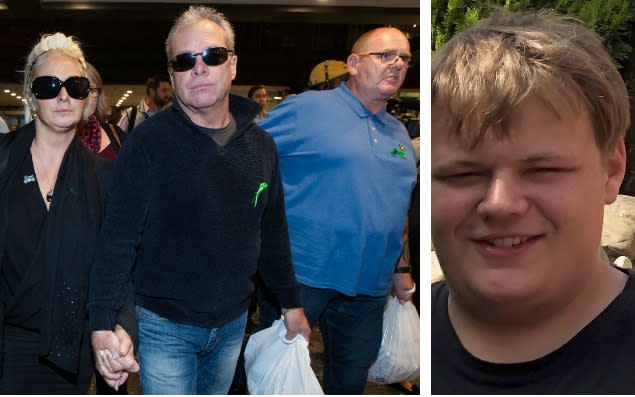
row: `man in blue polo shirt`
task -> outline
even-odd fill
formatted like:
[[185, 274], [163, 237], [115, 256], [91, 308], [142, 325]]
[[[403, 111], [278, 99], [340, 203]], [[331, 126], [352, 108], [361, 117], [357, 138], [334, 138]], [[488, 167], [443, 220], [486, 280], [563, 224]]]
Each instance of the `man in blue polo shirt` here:
[[[289, 98], [270, 111], [259, 125], [273, 136], [279, 153], [294, 268], [301, 287], [305, 313], [311, 324], [319, 322], [325, 346], [324, 390], [328, 394], [362, 394], [367, 380], [368, 369], [376, 358], [381, 341], [383, 309], [387, 296], [393, 289], [402, 302], [410, 299], [415, 287], [407, 263], [400, 259], [410, 195], [416, 181], [415, 155], [406, 128], [386, 111], [386, 102], [401, 87], [411, 59], [409, 41], [402, 32], [395, 28], [381, 27], [363, 34], [355, 43], [347, 60], [350, 77], [346, 83], [333, 90], [308, 92]], [[264, 310], [261, 319], [265, 326], [275, 319]]]

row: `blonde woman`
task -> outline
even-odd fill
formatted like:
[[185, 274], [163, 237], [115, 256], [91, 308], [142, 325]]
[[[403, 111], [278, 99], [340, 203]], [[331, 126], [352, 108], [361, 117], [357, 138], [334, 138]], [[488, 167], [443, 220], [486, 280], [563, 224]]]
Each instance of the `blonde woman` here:
[[[30, 52], [24, 71], [24, 96], [27, 100], [26, 117], [29, 123], [16, 131], [0, 136], [0, 307], [1, 355], [0, 394], [75, 394], [87, 392], [94, 369], [87, 326], [86, 303], [88, 283], [96, 236], [103, 217], [104, 195], [109, 183], [112, 165], [87, 151], [75, 133], [84, 113], [90, 91], [83, 54], [76, 40], [61, 33], [43, 36]], [[115, 352], [130, 358], [133, 352], [130, 335], [119, 325], [118, 334], [128, 349]], [[121, 310], [117, 320], [132, 333], [136, 332], [134, 315]]]

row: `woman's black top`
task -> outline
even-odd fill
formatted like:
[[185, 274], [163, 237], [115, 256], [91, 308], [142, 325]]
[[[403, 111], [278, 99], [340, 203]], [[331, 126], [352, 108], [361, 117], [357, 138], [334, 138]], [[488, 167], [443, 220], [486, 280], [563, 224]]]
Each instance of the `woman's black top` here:
[[5, 257], [5, 264], [1, 270], [0, 280], [3, 290], [11, 296], [10, 301], [16, 302], [5, 314], [5, 323], [34, 330], [40, 330], [40, 314], [44, 300], [41, 286], [42, 263], [33, 259], [46, 222], [48, 212], [40, 192], [33, 165], [30, 153], [22, 163], [20, 173], [21, 178], [14, 179], [14, 188], [10, 189], [8, 219], [7, 245], [4, 253]]

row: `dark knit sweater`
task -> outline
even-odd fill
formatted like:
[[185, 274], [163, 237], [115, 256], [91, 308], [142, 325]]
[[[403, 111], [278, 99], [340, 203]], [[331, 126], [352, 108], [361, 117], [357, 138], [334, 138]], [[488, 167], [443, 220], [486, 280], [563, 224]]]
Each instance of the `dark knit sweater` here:
[[230, 111], [237, 123], [237, 133], [224, 147], [220, 147], [197, 127], [176, 103], [139, 125], [120, 151], [115, 171], [115, 182], [107, 207], [107, 215], [99, 238], [96, 258], [91, 277], [89, 308], [90, 330], [112, 329], [116, 311], [125, 296], [125, 283], [132, 271], [137, 304], [173, 321], [209, 328], [221, 326], [246, 311], [253, 288], [252, 278], [258, 269], [265, 282], [276, 294], [282, 307], [300, 307], [299, 288], [292, 268], [282, 187], [274, 140], [253, 122], [259, 106], [245, 98], [230, 95]]

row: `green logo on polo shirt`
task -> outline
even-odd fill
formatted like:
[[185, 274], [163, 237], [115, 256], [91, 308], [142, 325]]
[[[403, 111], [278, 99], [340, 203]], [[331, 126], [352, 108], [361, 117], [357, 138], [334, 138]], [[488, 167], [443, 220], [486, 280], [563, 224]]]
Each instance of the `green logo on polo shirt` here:
[[405, 146], [400, 144], [399, 147], [399, 148], [394, 147], [391, 152], [392, 156], [397, 157], [403, 158], [403, 159], [407, 158], [407, 154], [405, 150]]

